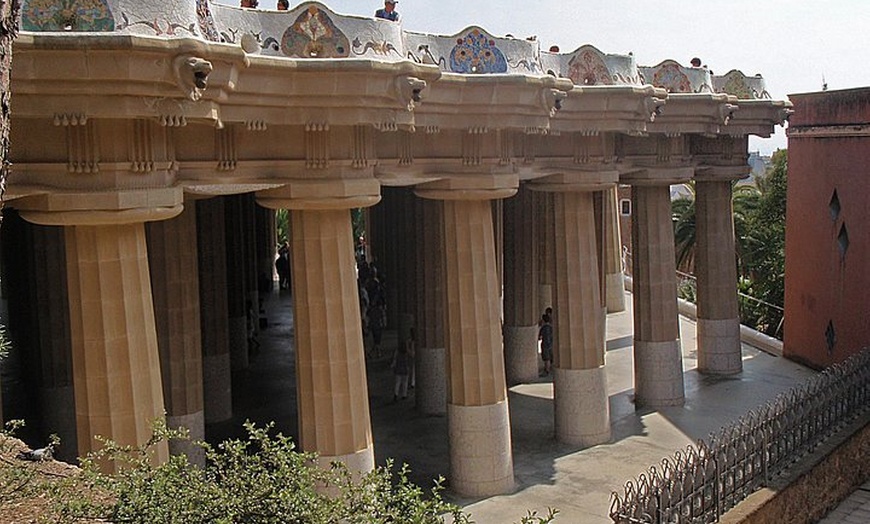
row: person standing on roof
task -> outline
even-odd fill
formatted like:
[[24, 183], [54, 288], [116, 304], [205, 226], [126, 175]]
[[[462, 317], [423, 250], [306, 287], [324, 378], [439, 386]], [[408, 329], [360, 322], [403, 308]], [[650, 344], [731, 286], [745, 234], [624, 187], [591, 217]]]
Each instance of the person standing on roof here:
[[397, 22], [399, 21], [399, 15], [395, 8], [398, 0], [385, 0], [384, 7], [383, 9], [378, 9], [375, 13], [375, 17], [392, 21]]

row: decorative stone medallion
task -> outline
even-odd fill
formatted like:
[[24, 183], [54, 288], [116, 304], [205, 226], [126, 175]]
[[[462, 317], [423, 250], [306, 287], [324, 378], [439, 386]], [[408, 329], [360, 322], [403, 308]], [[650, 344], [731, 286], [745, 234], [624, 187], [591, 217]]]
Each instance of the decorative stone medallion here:
[[568, 77], [577, 85], [612, 85], [613, 81], [610, 73], [602, 57], [597, 53], [590, 49], [584, 49], [569, 60]]
[[478, 29], [474, 29], [463, 37], [457, 39], [457, 44], [450, 53], [450, 68], [452, 72], [461, 73], [507, 73], [507, 62], [504, 53], [496, 47], [495, 41], [484, 34]]
[[287, 56], [302, 58], [343, 58], [349, 56], [350, 48], [348, 39], [335, 25], [326, 13], [314, 5], [311, 5], [297, 17], [296, 21], [282, 35], [281, 50]]

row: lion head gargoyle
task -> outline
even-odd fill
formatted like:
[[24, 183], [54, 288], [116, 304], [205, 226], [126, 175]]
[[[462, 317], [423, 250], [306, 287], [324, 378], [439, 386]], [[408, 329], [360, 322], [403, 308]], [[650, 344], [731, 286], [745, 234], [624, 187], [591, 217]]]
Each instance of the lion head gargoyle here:
[[417, 103], [422, 100], [424, 91], [427, 86], [426, 81], [415, 77], [406, 76], [396, 77], [396, 88], [400, 99], [407, 104], [408, 111], [412, 111]]
[[180, 55], [174, 59], [174, 71], [177, 84], [189, 99], [197, 102], [202, 96], [203, 92], [207, 86], [207, 79], [213, 68], [212, 64], [207, 60], [197, 57], [189, 55]]

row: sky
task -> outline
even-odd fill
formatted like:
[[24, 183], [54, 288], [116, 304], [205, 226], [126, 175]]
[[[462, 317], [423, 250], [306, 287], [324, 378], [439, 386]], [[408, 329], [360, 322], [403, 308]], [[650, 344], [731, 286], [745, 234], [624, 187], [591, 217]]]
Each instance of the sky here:
[[[557, 44], [564, 53], [586, 44], [592, 44], [605, 53], [624, 54], [633, 53], [639, 65], [653, 66], [666, 59], [673, 59], [686, 66], [695, 55], [718, 75], [737, 69], [748, 75], [762, 74], [772, 98], [785, 100], [791, 94], [822, 90], [823, 78], [830, 90], [870, 86], [870, 0], [603, 0], [511, 0], [499, 1], [443, 0], [400, 0], [397, 6], [404, 28], [410, 31], [452, 35], [471, 25], [480, 26], [495, 36], [513, 35], [517, 37], [537, 36], [543, 50]], [[382, 6], [377, 0], [324, 0], [325, 4], [336, 13], [367, 16]], [[778, 127], [770, 139], [750, 138], [750, 150], [768, 154], [787, 145], [784, 128]], [[261, 8], [274, 9], [275, 0], [260, 0]], [[232, 0], [216, 0], [221, 4], [238, 5]], [[291, 8], [299, 3], [291, 0]]]

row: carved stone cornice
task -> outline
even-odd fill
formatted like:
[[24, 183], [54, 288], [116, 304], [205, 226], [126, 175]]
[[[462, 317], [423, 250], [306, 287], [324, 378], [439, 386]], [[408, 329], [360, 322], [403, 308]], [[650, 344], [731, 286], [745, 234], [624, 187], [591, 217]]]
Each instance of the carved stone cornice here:
[[442, 129], [458, 128], [519, 129], [535, 128], [548, 130], [551, 120], [561, 107], [568, 91], [574, 88], [570, 80], [554, 78], [550, 76], [500, 75], [465, 75], [444, 73], [438, 81], [431, 85], [424, 104], [415, 110], [417, 126], [437, 126]]
[[25, 220], [42, 225], [111, 225], [137, 223], [169, 219], [181, 213], [183, 206], [183, 194], [181, 188], [164, 188], [159, 189], [104, 191], [59, 191], [55, 189], [32, 193], [15, 200], [14, 206]]
[[514, 195], [519, 187], [519, 177], [514, 173], [501, 167], [495, 166], [488, 168], [484, 166], [462, 167], [456, 169], [451, 166], [430, 165], [427, 175], [430, 181], [420, 183], [415, 186], [415, 194], [422, 198], [441, 200], [487, 200], [507, 198]]
[[535, 177], [528, 180], [528, 188], [535, 191], [552, 192], [584, 192], [605, 190], [614, 187], [619, 181], [620, 172], [612, 166], [591, 166], [584, 168], [579, 168], [575, 166], [566, 166], [562, 167], [554, 165], [535, 169]]
[[692, 94], [670, 93], [667, 98], [667, 102], [653, 122], [649, 122], [648, 129], [649, 133], [684, 134], [723, 134], [728, 132], [728, 127], [739, 109], [736, 96], [720, 93], [698, 93]]
[[648, 85], [641, 86], [619, 85], [595, 85], [593, 86], [574, 86], [551, 124], [552, 129], [561, 131], [600, 132], [613, 131], [631, 133], [645, 132], [649, 123], [654, 121], [662, 111], [668, 96], [666, 90]]
[[348, 209], [371, 206], [380, 201], [380, 184], [373, 178], [358, 178], [356, 179], [309, 180], [299, 180], [285, 181], [284, 185], [256, 192], [256, 199], [258, 204], [268, 209], [313, 210], [327, 210]]

